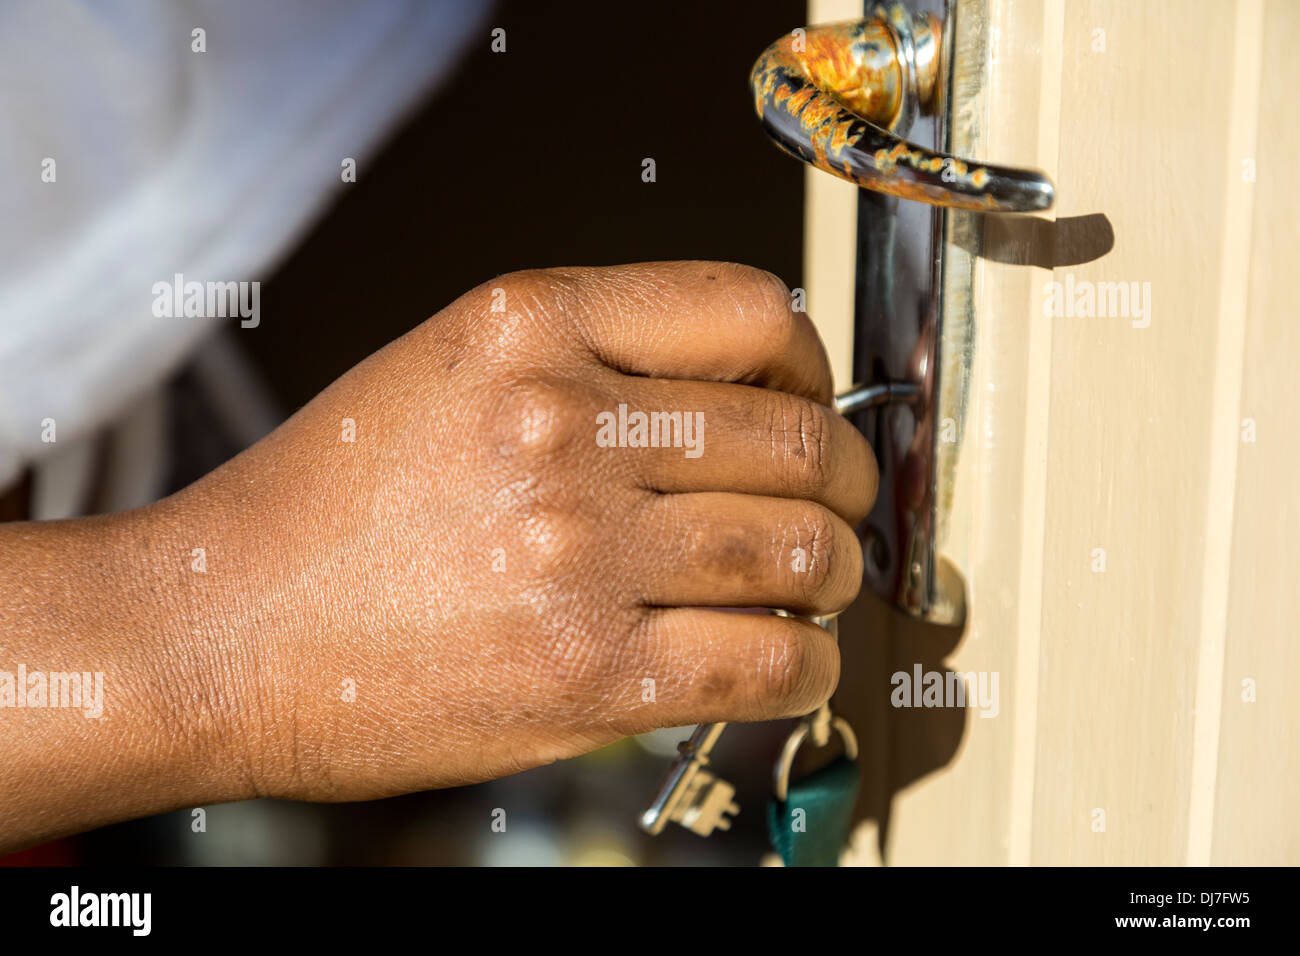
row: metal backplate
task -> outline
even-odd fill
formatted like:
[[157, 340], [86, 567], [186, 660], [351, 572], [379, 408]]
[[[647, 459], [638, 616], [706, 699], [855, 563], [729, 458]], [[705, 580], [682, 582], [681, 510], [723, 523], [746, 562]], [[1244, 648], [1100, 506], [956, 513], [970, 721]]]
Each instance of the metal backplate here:
[[[854, 378], [863, 383], [910, 381], [922, 384], [920, 401], [912, 405], [891, 404], [852, 416], [874, 447], [880, 464], [880, 489], [864, 533], [866, 583], [876, 593], [913, 616], [945, 624], [959, 623], [965, 606], [960, 571], [943, 552], [957, 450], [961, 442], [973, 340], [970, 320], [970, 256], [947, 241], [953, 229], [974, 229], [977, 218], [970, 213], [901, 200], [882, 193], [862, 189], [858, 195], [858, 232], [855, 307]], [[961, 3], [941, 0], [912, 0], [911, 10], [940, 14], [945, 24], [934, 107], [899, 132], [913, 141], [946, 152], [960, 151], [967, 144], [954, 140], [952, 69], [954, 27]]]

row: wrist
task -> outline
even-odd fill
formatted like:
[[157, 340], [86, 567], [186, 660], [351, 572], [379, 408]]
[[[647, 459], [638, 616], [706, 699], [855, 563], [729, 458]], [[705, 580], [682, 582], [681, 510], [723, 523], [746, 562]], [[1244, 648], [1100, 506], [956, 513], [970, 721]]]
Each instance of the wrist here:
[[210, 507], [200, 485], [129, 515], [132, 526], [124, 529], [139, 559], [140, 581], [128, 584], [127, 605], [148, 604], [144, 688], [155, 707], [140, 707], [141, 732], [171, 741], [161, 760], [168, 772], [187, 782], [188, 789], [210, 804], [273, 795], [276, 760], [267, 759], [275, 736], [267, 718], [273, 711], [263, 672], [265, 615], [259, 606], [260, 582], [251, 581], [238, 547], [227, 540], [226, 524]]
[[173, 560], [176, 538], [159, 509], [149, 509], [72, 521], [0, 525], [0, 573], [5, 599], [0, 607], [0, 674], [0, 755], [0, 848], [15, 848], [112, 822], [207, 803], [241, 799], [255, 794], [230, 708], [233, 695], [226, 676], [238, 667], [221, 667], [200, 590], [187, 586]]

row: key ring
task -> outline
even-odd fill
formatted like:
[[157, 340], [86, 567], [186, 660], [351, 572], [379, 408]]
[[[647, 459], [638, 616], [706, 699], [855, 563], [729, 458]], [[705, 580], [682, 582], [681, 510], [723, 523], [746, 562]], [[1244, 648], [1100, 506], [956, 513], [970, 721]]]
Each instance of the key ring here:
[[[855, 760], [858, 753], [858, 745], [855, 733], [845, 719], [832, 713], [828, 700], [816, 711], [803, 717], [787, 739], [773, 770], [774, 793], [783, 804], [787, 799], [792, 768], [799, 749], [810, 736], [814, 745], [820, 748], [828, 745], [832, 729], [838, 732], [843, 742], [845, 756], [850, 760]], [[833, 638], [838, 639], [838, 615], [812, 617], [812, 622], [826, 629]], [[790, 617], [789, 612], [777, 610], [776, 615]]]
[[855, 760], [859, 751], [855, 733], [845, 718], [831, 714], [828, 703], [812, 715], [802, 719], [787, 739], [773, 770], [774, 793], [778, 800], [784, 803], [788, 796], [790, 777], [795, 757], [803, 744], [812, 735], [815, 745], [822, 747], [828, 745], [831, 730], [837, 731], [843, 741], [845, 758]]

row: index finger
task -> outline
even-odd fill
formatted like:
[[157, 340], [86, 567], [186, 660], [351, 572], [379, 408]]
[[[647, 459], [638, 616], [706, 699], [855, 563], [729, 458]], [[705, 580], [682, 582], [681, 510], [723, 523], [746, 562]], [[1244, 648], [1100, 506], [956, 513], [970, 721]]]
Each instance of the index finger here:
[[833, 398], [830, 368], [823, 344], [806, 313], [794, 310], [792, 293], [781, 279], [766, 271], [727, 262], [683, 261], [610, 267], [552, 270], [571, 287], [579, 329], [589, 350], [605, 365], [627, 374], [659, 378], [715, 381], [755, 385], [795, 394], [829, 406]]

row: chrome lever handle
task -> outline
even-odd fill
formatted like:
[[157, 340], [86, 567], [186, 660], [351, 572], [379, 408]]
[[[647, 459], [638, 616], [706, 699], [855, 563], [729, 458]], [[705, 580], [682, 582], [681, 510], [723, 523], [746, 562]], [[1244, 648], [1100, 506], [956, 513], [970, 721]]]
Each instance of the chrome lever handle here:
[[1032, 212], [1052, 207], [1054, 186], [1043, 172], [976, 162], [923, 148], [896, 135], [895, 130], [907, 130], [918, 110], [930, 107], [937, 99], [942, 23], [932, 15], [911, 14], [900, 2], [877, 6], [871, 18], [798, 30], [768, 47], [756, 61], [750, 76], [756, 111], [768, 134], [787, 152], [816, 167], [865, 188], [941, 206], [1000, 212]]

